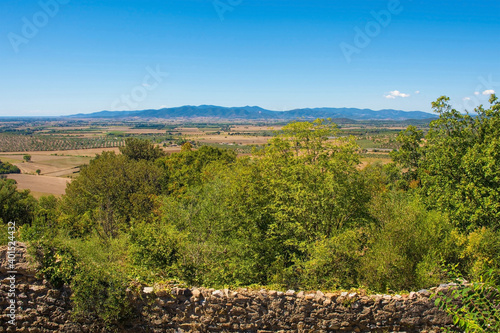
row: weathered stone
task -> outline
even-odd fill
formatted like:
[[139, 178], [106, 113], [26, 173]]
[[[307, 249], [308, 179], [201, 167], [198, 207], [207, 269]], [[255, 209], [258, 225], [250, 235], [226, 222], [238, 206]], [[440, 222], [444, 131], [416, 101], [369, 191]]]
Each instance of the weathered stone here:
[[317, 291], [315, 295], [315, 299], [317, 300], [322, 299], [326, 296], [325, 295], [323, 292], [319, 291]]
[[213, 292], [212, 291], [212, 295], [216, 297], [223, 297], [224, 295], [224, 294], [221, 290], [217, 290]]
[[[312, 293], [296, 292], [290, 289], [286, 292], [240, 289], [236, 291], [198, 288], [189, 289], [166, 285], [156, 285], [152, 287], [142, 287], [138, 284], [126, 292], [134, 308], [133, 320], [120, 326], [119, 332], [282, 332], [354, 332], [385, 331], [426, 332], [439, 331], [440, 326], [451, 327], [451, 319], [442, 311], [436, 308], [428, 296], [431, 292], [424, 290], [404, 295], [380, 295], [364, 296], [357, 293], [324, 293], [320, 291]], [[18, 283], [16, 300], [19, 304], [16, 327], [0, 327], [0, 332], [44, 332], [55, 331], [71, 333], [107, 332], [107, 328], [94, 317], [74, 319], [71, 314], [70, 290], [68, 286], [58, 289], [51, 287], [47, 281], [20, 274], [16, 279]], [[8, 301], [7, 294], [9, 287], [2, 284], [0, 294], [0, 305], [5, 309]], [[26, 262], [23, 258], [23, 250], [17, 253], [21, 262]], [[448, 287], [455, 288], [457, 286], [441, 285], [436, 290]], [[0, 279], [5, 281], [6, 275], [0, 274]], [[5, 321], [6, 311], [1, 316]]]

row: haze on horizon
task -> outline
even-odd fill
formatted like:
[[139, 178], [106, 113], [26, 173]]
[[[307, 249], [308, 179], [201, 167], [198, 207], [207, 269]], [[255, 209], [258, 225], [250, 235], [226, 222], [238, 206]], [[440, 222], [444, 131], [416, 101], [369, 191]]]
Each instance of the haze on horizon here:
[[52, 116], [95, 112], [103, 110], [137, 110], [194, 105], [242, 106], [256, 105], [266, 109], [280, 111], [300, 108], [339, 107], [430, 111], [430, 103], [443, 94], [452, 98], [451, 103], [461, 111], [486, 103], [490, 94], [500, 90], [500, 2], [492, 0], [479, 2], [388, 0], [342, 2], [321, 0], [309, 1], [176, 0], [122, 1], [45, 0], [35, 1], [4, 0], [0, 4], [2, 23], [0, 30], [1, 116]]

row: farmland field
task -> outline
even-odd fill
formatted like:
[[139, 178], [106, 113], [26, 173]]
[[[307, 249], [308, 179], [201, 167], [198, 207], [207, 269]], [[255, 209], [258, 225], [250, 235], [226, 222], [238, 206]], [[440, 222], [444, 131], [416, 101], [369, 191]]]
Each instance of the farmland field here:
[[[206, 145], [234, 150], [240, 155], [249, 155], [254, 147], [263, 148], [273, 136], [280, 131], [284, 124], [269, 124], [252, 122], [246, 123], [228, 123], [206, 122], [192, 123], [151, 121], [145, 122], [123, 121], [76, 121], [72, 120], [52, 121], [37, 121], [0, 122], [0, 160], [17, 166], [23, 174], [9, 177], [16, 180], [20, 189], [29, 189], [37, 196], [51, 194], [62, 195], [68, 179], [77, 177], [81, 166], [89, 163], [92, 158], [104, 151], [119, 153], [119, 147], [123, 146], [127, 137], [135, 137], [150, 140], [168, 153], [178, 152], [183, 143], [189, 141], [195, 148]], [[356, 123], [350, 124], [343, 123], [339, 130], [339, 136], [353, 136], [361, 149], [361, 168], [373, 162], [390, 163], [388, 152], [398, 148], [395, 138], [400, 130], [405, 127], [385, 123], [375, 124], [366, 123], [360, 124]], [[30, 161], [25, 161], [25, 155], [30, 155]]]
[[11, 174], [6, 178], [13, 179], [17, 182], [17, 188], [20, 190], [29, 189], [34, 196], [37, 197], [49, 195], [51, 194], [57, 196], [64, 194], [67, 183], [71, 181], [70, 179], [58, 177], [36, 175], [18, 174]]

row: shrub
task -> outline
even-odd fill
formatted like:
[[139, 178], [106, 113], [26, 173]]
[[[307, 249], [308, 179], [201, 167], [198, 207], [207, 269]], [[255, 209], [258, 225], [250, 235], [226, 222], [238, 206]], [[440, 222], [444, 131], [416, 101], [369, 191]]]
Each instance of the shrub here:
[[363, 241], [364, 235], [362, 229], [358, 230], [353, 229], [344, 231], [332, 237], [319, 240], [308, 247], [309, 260], [304, 263], [300, 278], [301, 289], [350, 289], [358, 286], [358, 270], [360, 259], [363, 254]]
[[467, 236], [467, 240], [461, 255], [462, 259], [464, 262], [464, 270], [469, 278], [473, 280], [477, 280], [487, 272], [492, 271], [496, 277], [500, 277], [500, 232], [483, 227], [472, 232]]
[[78, 317], [95, 316], [102, 320], [105, 324], [112, 325], [117, 323], [129, 317], [131, 309], [126, 293], [127, 281], [125, 277], [104, 267], [95, 266], [83, 263], [79, 263], [75, 271], [71, 284], [73, 307], [73, 316]]
[[500, 332], [500, 295], [498, 283], [495, 280], [499, 278], [491, 271], [477, 281], [467, 285], [461, 285], [451, 292], [440, 292], [435, 296], [435, 304], [452, 316], [454, 324], [465, 332], [492, 332], [490, 333]]
[[7, 162], [4, 162], [0, 161], [0, 174], [1, 174], [20, 173], [20, 169], [18, 167]]
[[177, 261], [179, 257], [179, 252], [182, 245], [186, 240], [186, 235], [178, 232], [174, 226], [166, 223], [156, 222], [152, 223], [144, 223], [138, 224], [131, 229], [131, 243], [129, 248], [130, 258], [134, 264], [140, 266], [157, 271], [170, 271]]
[[97, 236], [91, 236], [88, 240], [71, 239], [65, 235], [59, 235], [51, 239], [45, 239], [32, 243], [32, 253], [39, 265], [39, 274], [43, 275], [54, 287], [58, 288], [65, 284], [71, 286], [72, 296], [73, 314], [77, 317], [92, 317], [97, 318], [111, 327], [126, 319], [131, 314], [131, 307], [126, 295], [127, 282], [125, 250], [127, 246], [127, 237], [121, 237], [105, 243]]
[[75, 274], [75, 267], [77, 262], [77, 258], [74, 250], [69, 247], [64, 245], [57, 241], [42, 240], [32, 244], [31, 250], [33, 256], [39, 265], [38, 272], [55, 287], [58, 288], [65, 284], [69, 284]]
[[452, 228], [446, 217], [438, 212], [428, 212], [418, 198], [414, 198], [402, 192], [395, 192], [383, 195], [372, 202], [371, 212], [377, 222], [372, 237], [368, 243], [369, 249], [366, 255], [361, 260], [361, 282], [373, 289], [383, 291], [387, 289], [400, 290], [411, 288], [419, 288], [432, 286], [446, 278], [444, 272], [439, 265], [448, 258], [448, 253], [453, 253], [454, 244], [448, 240]]

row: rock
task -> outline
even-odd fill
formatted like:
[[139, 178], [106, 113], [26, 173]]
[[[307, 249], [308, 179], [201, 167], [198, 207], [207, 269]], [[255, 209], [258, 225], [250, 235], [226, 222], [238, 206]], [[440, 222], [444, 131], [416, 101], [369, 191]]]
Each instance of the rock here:
[[316, 294], [310, 293], [311, 294], [306, 294], [305, 297], [306, 300], [311, 300], [315, 299]]
[[202, 295], [201, 291], [197, 288], [193, 288], [192, 293], [193, 297], [200, 298], [201, 295], [202, 297]]
[[325, 295], [323, 292], [319, 291], [317, 291], [315, 295], [315, 299], [317, 300], [322, 299], [326, 296]]
[[427, 297], [429, 297], [431, 294], [428, 290], [424, 289], [422, 289], [417, 292], [417, 293], [422, 296]]

